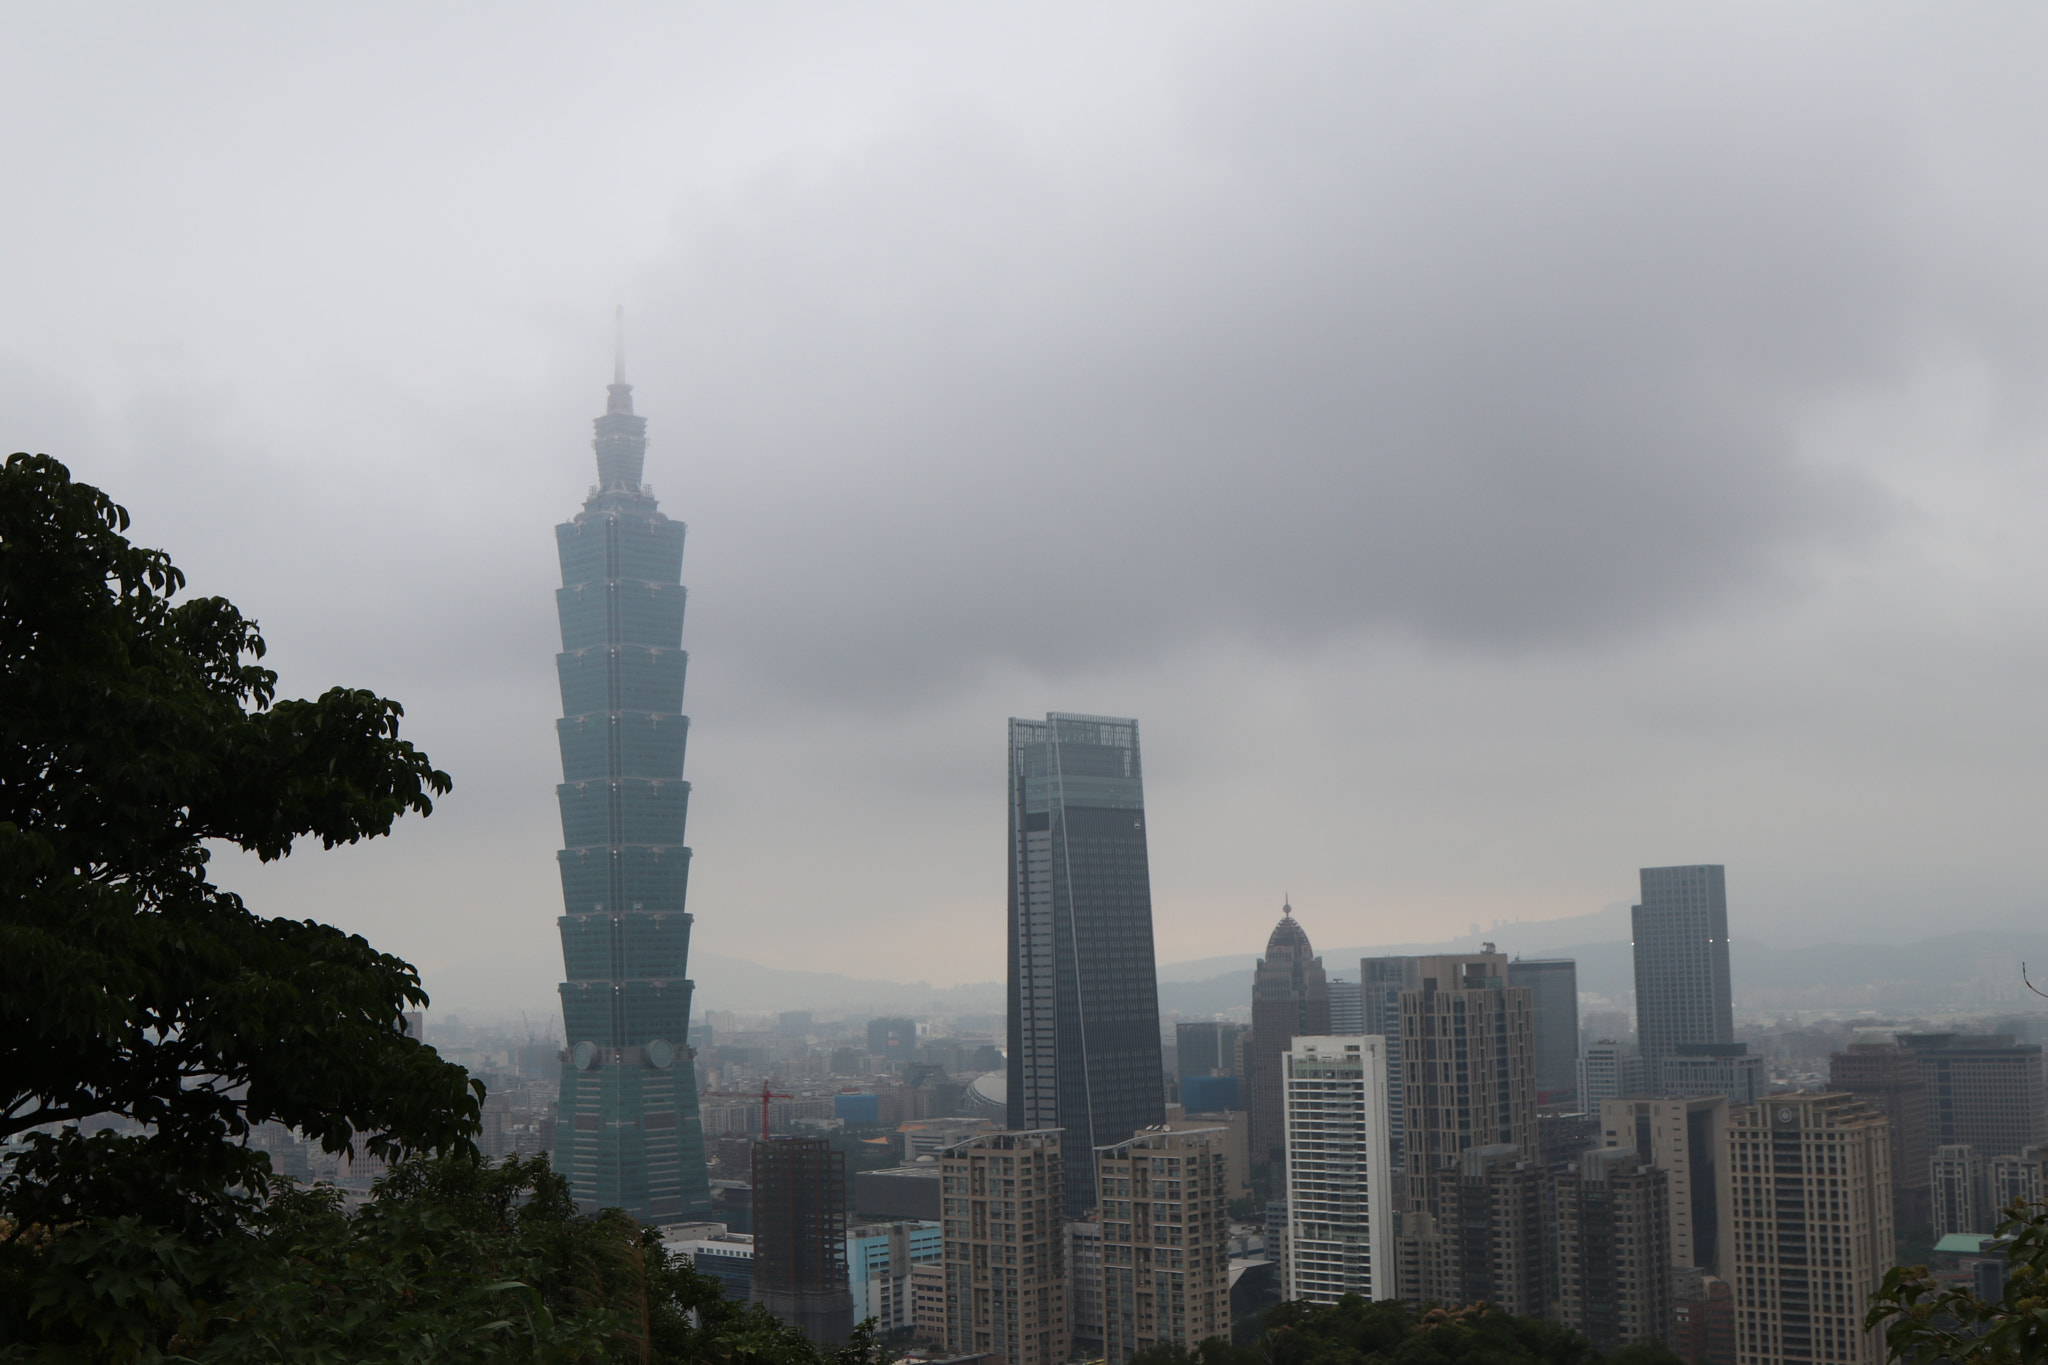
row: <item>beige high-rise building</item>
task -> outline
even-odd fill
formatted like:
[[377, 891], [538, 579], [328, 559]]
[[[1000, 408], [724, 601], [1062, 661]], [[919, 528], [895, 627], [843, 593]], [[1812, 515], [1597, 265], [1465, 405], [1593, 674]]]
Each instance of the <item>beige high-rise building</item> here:
[[944, 1346], [947, 1339], [946, 1324], [946, 1274], [944, 1261], [915, 1264], [911, 1267], [909, 1278], [912, 1316], [915, 1330], [915, 1340], [921, 1344]]
[[1728, 1133], [1728, 1175], [1722, 1193], [1722, 1217], [1734, 1296], [1738, 1365], [1884, 1365], [1883, 1334], [1862, 1329], [1869, 1302], [1894, 1260], [1889, 1120], [1848, 1093], [1781, 1093], [1731, 1115]]
[[1507, 958], [1489, 946], [1477, 953], [1415, 958], [1417, 988], [1400, 992], [1404, 1233], [1397, 1241], [1400, 1297], [1412, 1302], [1470, 1303], [1485, 1299], [1518, 1314], [1543, 1311], [1541, 1254], [1531, 1262], [1524, 1245], [1541, 1244], [1530, 1201], [1540, 1182], [1535, 1080], [1534, 1002], [1532, 989], [1506, 982]]
[[1921, 1072], [1919, 1054], [1898, 1046], [1894, 1037], [1864, 1037], [1830, 1058], [1829, 1089], [1851, 1092], [1892, 1120], [1892, 1160], [1895, 1225], [1901, 1228], [1931, 1221], [1929, 1182], [1932, 1147], [1927, 1083]]
[[1668, 1173], [1643, 1161], [1632, 1147], [1610, 1146], [1584, 1153], [1574, 1167], [1553, 1176], [1558, 1318], [1589, 1338], [1600, 1353], [1608, 1354], [1645, 1339], [1667, 1340], [1672, 1334], [1672, 1268], [1670, 1260]]
[[1214, 1128], [1226, 1129], [1226, 1155], [1229, 1165], [1232, 1199], [1252, 1197], [1253, 1191], [1250, 1178], [1249, 1114], [1243, 1110], [1208, 1112], [1189, 1112], [1181, 1105], [1167, 1105], [1165, 1128], [1174, 1131], [1190, 1131]]
[[1506, 985], [1507, 957], [1489, 952], [1419, 958], [1420, 989], [1401, 992], [1404, 1145], [1408, 1195], [1413, 1206], [1434, 1211], [1431, 1178], [1459, 1175], [1466, 1150], [1507, 1145], [1532, 1160], [1538, 1156], [1532, 990]]
[[1058, 1365], [1069, 1357], [1065, 1198], [1060, 1129], [988, 1133], [967, 1140], [941, 1154], [947, 1348], [952, 1354], [992, 1354], [995, 1365]]
[[1103, 1271], [1101, 1227], [1097, 1213], [1092, 1212], [1088, 1217], [1068, 1223], [1069, 1328], [1072, 1344], [1072, 1358], [1086, 1360], [1100, 1357], [1103, 1350]]
[[1181, 1132], [1153, 1130], [1096, 1151], [1103, 1287], [1103, 1355], [1112, 1365], [1154, 1345], [1173, 1344], [1192, 1350], [1207, 1338], [1230, 1336], [1227, 1133], [1222, 1129]]
[[1641, 1161], [1665, 1171], [1671, 1265], [1675, 1268], [1693, 1267], [1725, 1279], [1719, 1209], [1730, 1104], [1724, 1095], [1682, 1098], [1613, 1099], [1601, 1103], [1601, 1146], [1632, 1149]]

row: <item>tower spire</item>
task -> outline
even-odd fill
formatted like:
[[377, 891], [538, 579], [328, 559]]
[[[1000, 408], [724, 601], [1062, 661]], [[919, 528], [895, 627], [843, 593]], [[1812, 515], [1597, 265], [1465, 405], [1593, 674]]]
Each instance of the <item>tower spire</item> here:
[[615, 306], [614, 331], [614, 380], [608, 387], [605, 414], [596, 420], [594, 445], [599, 471], [599, 489], [640, 492], [646, 444], [646, 419], [634, 414], [631, 386], [624, 379], [623, 304]]

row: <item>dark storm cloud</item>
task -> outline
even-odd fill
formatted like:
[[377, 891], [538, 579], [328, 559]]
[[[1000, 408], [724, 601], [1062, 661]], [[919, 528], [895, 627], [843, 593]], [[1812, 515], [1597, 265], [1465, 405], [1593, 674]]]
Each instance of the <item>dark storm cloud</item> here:
[[[1758, 594], [1796, 590], [1813, 555], [1865, 543], [1895, 511], [1862, 472], [1805, 458], [1801, 429], [1826, 402], [1895, 380], [1943, 334], [1981, 343], [1971, 296], [1933, 247], [1928, 152], [1903, 136], [1868, 70], [1804, 80], [1793, 62], [1700, 32], [1709, 50], [1627, 65], [1536, 24], [1508, 24], [1462, 48], [1448, 20], [1269, 33], [1251, 50], [1189, 58], [1165, 142], [1050, 153], [967, 109], [942, 108], [824, 169], [766, 175], [721, 213], [690, 212], [651, 304], [691, 339], [654, 355], [657, 449], [649, 477], [720, 483], [714, 465], [744, 467], [751, 487], [693, 501], [725, 522], [697, 555], [699, 643], [746, 655], [750, 683], [870, 700], [917, 695], [997, 663], [1056, 673], [1119, 664], [1216, 636], [1296, 643], [1377, 627], [1456, 646], [1515, 651], [1598, 644], [1675, 626]], [[1415, 61], [1386, 86], [1370, 76]]]

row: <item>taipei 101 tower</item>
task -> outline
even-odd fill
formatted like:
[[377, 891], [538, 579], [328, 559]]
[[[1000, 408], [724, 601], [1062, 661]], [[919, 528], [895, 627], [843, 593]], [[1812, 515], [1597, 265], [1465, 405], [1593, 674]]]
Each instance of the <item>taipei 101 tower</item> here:
[[553, 1159], [580, 1208], [619, 1207], [643, 1223], [658, 1225], [706, 1215], [709, 1195], [692, 1055], [687, 1039], [693, 984], [686, 976], [691, 916], [684, 910], [691, 850], [684, 843], [689, 784], [682, 779], [688, 719], [681, 713], [686, 657], [681, 648], [685, 593], [680, 581], [685, 525], [662, 514], [643, 476], [647, 419], [634, 414], [620, 349], [604, 415], [595, 420], [598, 479], [580, 513], [556, 529], [563, 584], [557, 595], [562, 644], [557, 660], [564, 715], [557, 724], [564, 781], [557, 787], [565, 846], [558, 856], [565, 905], [560, 924], [567, 978], [560, 987], [566, 1031]]

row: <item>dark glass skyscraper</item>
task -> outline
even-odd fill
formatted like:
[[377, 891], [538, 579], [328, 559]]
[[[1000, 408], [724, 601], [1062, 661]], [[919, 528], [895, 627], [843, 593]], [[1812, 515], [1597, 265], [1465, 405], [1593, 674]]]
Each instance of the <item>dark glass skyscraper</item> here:
[[1732, 1007], [1724, 868], [1719, 864], [1640, 869], [1641, 903], [1632, 909], [1632, 929], [1639, 1044], [1648, 1082], [1654, 1089], [1663, 1086], [1658, 1068], [1687, 1044], [1730, 1044], [1733, 1040]]
[[557, 596], [563, 648], [557, 659], [564, 714], [557, 726], [565, 781], [557, 788], [565, 846], [558, 856], [564, 899], [561, 930], [567, 980], [560, 986], [567, 1042], [561, 1072], [554, 1164], [584, 1209], [616, 1206], [649, 1224], [704, 1216], [710, 1205], [693, 1062], [687, 1038], [693, 984], [686, 977], [691, 917], [684, 911], [690, 853], [684, 842], [689, 785], [682, 777], [688, 720], [681, 713], [686, 656], [680, 647], [686, 593], [680, 582], [685, 527], [660, 513], [651, 489], [642, 483], [647, 421], [635, 415], [621, 364], [608, 391], [607, 413], [595, 420], [598, 480], [579, 515], [555, 528], [564, 584]]
[[1164, 1123], [1164, 1086], [1137, 721], [1055, 713], [1042, 721], [1009, 721], [1009, 815], [1008, 1128], [1019, 1131], [1061, 1128], [1064, 1150], [1081, 1155], [1064, 1163], [1068, 1216], [1077, 1216], [1095, 1203], [1092, 1149], [1125, 1141], [1141, 1128]]
[[1537, 1103], [1541, 1106], [1566, 1105], [1576, 1098], [1579, 1047], [1579, 1008], [1575, 959], [1514, 959], [1508, 963], [1507, 980], [1510, 986], [1529, 986], [1533, 992]]

